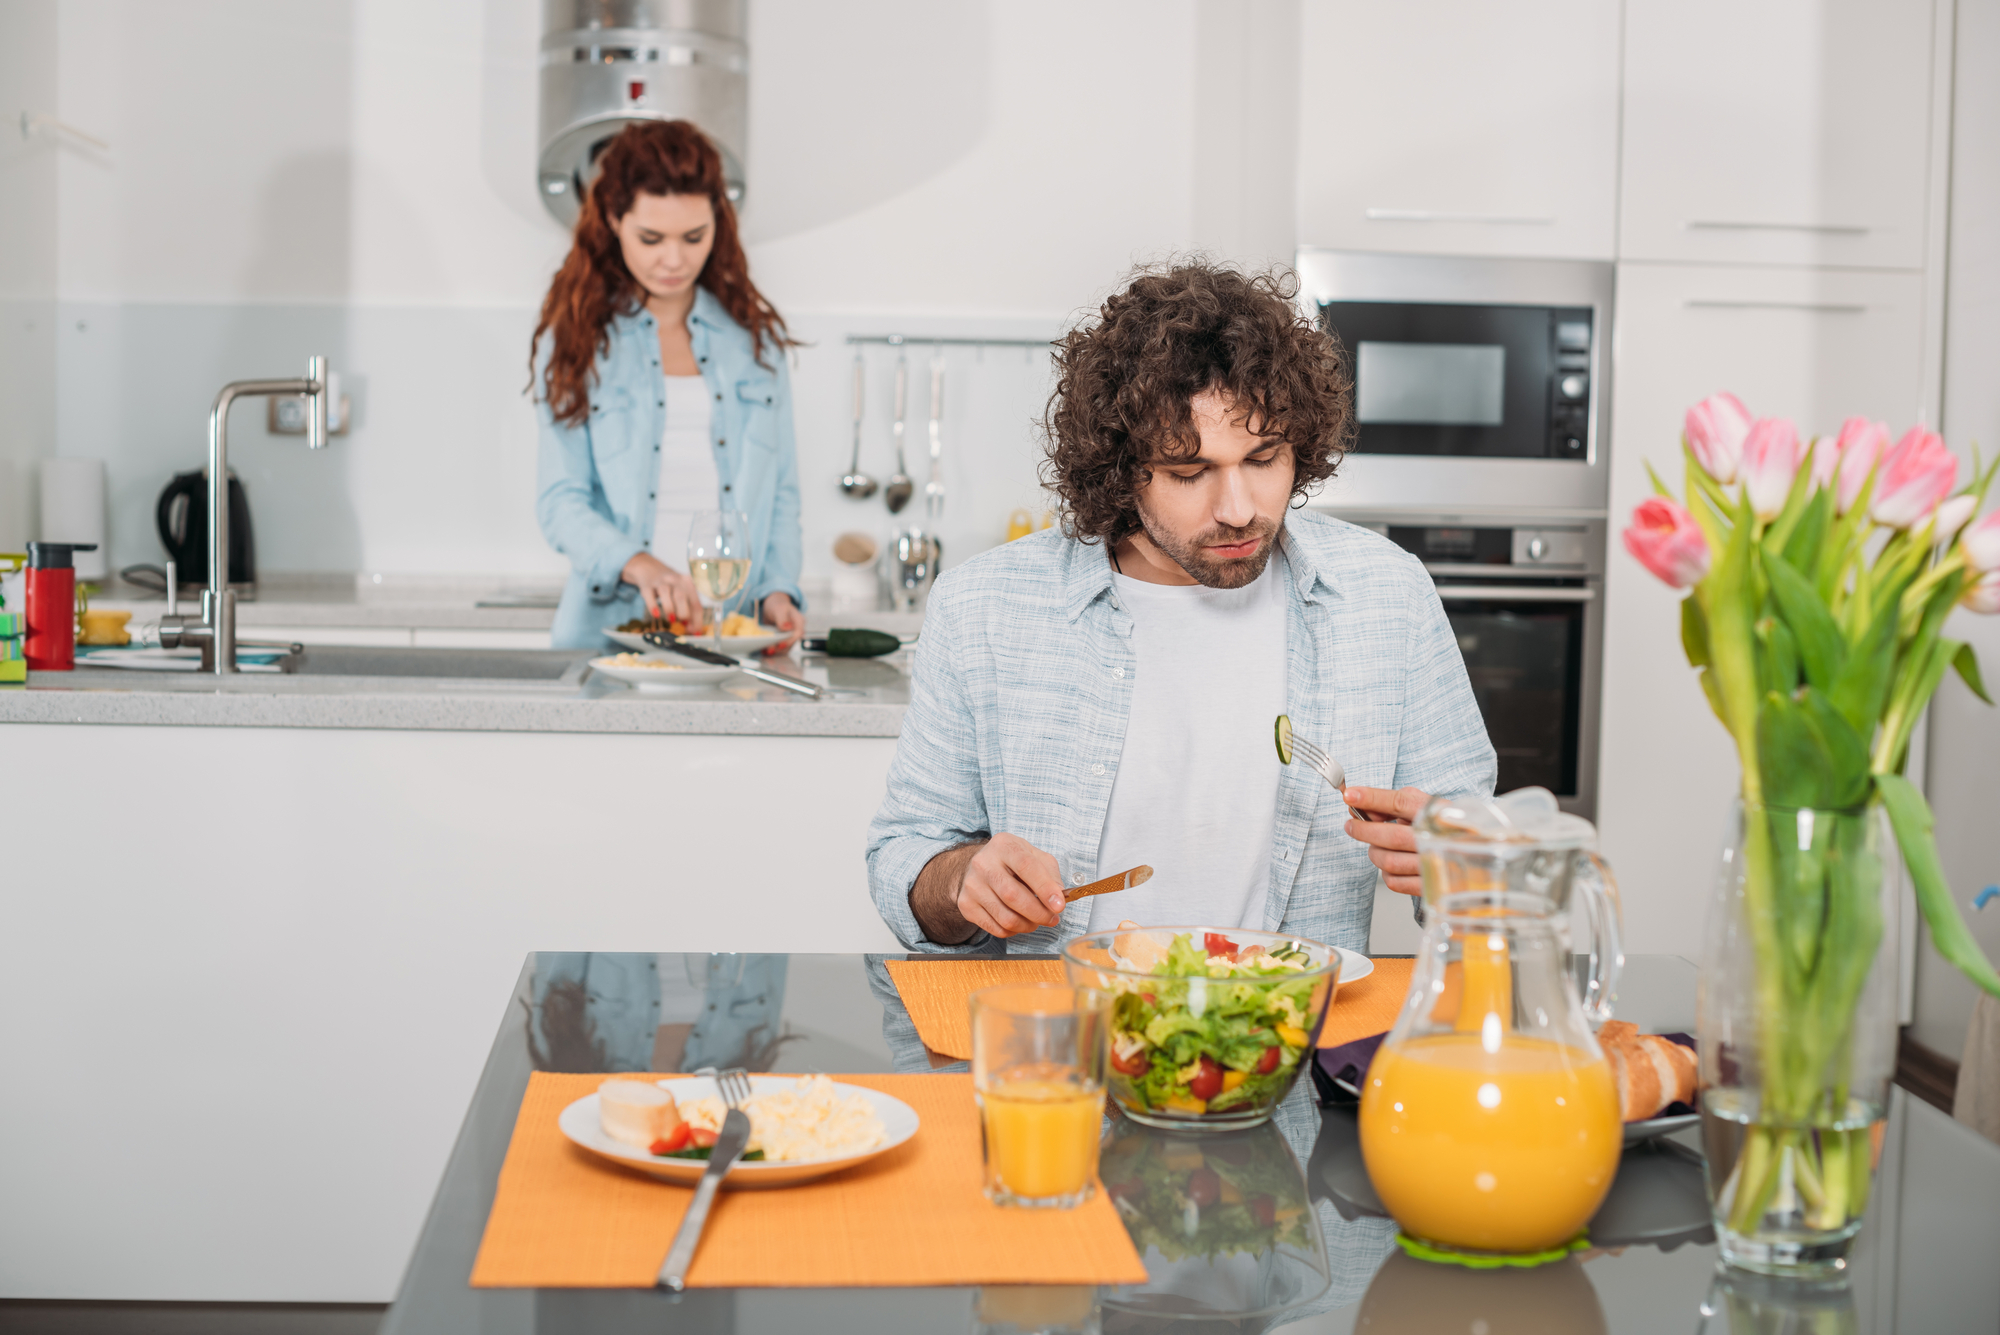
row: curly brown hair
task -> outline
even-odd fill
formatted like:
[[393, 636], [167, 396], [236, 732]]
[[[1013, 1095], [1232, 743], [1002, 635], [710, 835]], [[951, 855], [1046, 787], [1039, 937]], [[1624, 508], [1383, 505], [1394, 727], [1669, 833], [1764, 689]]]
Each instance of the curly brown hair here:
[[1058, 382], [1041, 419], [1045, 440], [1044, 483], [1061, 498], [1066, 531], [1082, 541], [1115, 544], [1140, 529], [1137, 495], [1151, 480], [1153, 463], [1192, 456], [1200, 449], [1189, 401], [1204, 391], [1215, 390], [1230, 399], [1255, 435], [1286, 440], [1295, 455], [1294, 505], [1334, 474], [1356, 431], [1351, 370], [1339, 343], [1303, 316], [1294, 302], [1298, 282], [1288, 269], [1248, 275], [1232, 267], [1191, 258], [1136, 270], [1122, 291], [1105, 301], [1094, 321], [1082, 321], [1055, 344]]
[[587, 418], [596, 357], [608, 347], [609, 325], [615, 315], [635, 313], [644, 303], [645, 293], [626, 267], [615, 227], [640, 194], [708, 196], [715, 216], [714, 245], [698, 280], [751, 337], [757, 358], [763, 365], [767, 344], [782, 350], [795, 345], [778, 313], [751, 282], [734, 209], [727, 195], [721, 155], [696, 126], [686, 121], [645, 121], [629, 124], [612, 138], [599, 159], [599, 172], [586, 195], [575, 228], [573, 246], [546, 295], [530, 347], [531, 391], [535, 356], [545, 333], [551, 334], [551, 346], [540, 388], [557, 422], [575, 425]]

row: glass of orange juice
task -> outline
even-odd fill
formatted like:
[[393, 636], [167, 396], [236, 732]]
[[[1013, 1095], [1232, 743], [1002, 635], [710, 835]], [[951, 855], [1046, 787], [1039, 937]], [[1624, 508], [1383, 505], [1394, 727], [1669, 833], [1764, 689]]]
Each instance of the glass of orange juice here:
[[973, 1084], [983, 1123], [983, 1193], [996, 1204], [1037, 1208], [1073, 1208], [1093, 1193], [1102, 1120], [1110, 1011], [1109, 993], [1062, 983], [1004, 984], [970, 994]]

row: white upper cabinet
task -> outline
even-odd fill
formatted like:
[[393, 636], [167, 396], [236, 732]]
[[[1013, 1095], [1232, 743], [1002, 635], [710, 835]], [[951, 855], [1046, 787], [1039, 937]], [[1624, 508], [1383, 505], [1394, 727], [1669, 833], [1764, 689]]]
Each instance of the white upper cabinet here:
[[1619, 5], [1615, 0], [1306, 0], [1302, 10], [1299, 163], [1300, 244], [1349, 250], [1606, 259], [1613, 257], [1618, 109]]
[[1632, 259], [1906, 268], [1923, 267], [1931, 146], [1934, 27], [1938, 16], [1931, 0], [1627, 0], [1620, 258]]

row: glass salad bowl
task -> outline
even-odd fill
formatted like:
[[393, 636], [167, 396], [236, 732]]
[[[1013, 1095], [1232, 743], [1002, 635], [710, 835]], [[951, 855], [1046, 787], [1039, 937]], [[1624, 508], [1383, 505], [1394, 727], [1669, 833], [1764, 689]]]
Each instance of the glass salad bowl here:
[[1340, 959], [1332, 947], [1303, 938], [1237, 929], [1167, 926], [1098, 932], [1069, 941], [1062, 954], [1069, 981], [1113, 993], [1107, 1090], [1125, 1115], [1146, 1125], [1183, 1130], [1235, 1130], [1267, 1122], [1312, 1057], [1337, 980]]

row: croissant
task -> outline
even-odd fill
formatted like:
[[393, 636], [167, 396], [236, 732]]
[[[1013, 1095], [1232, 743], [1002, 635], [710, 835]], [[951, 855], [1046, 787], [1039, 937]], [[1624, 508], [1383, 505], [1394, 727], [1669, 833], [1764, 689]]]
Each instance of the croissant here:
[[1630, 1122], [1655, 1117], [1675, 1102], [1691, 1104], [1695, 1093], [1697, 1062], [1694, 1051], [1657, 1035], [1640, 1035], [1633, 1023], [1612, 1020], [1603, 1025], [1597, 1039], [1611, 1062], [1618, 1090], [1623, 1120]]

